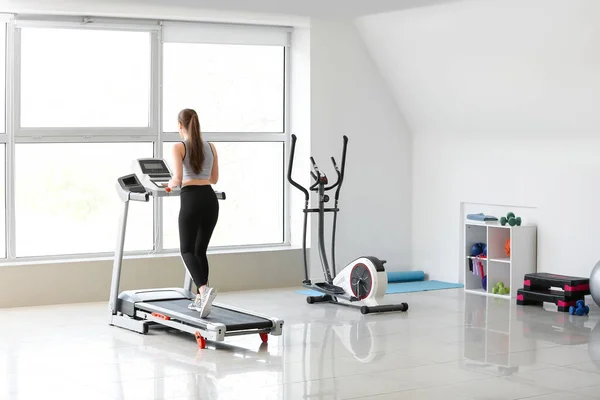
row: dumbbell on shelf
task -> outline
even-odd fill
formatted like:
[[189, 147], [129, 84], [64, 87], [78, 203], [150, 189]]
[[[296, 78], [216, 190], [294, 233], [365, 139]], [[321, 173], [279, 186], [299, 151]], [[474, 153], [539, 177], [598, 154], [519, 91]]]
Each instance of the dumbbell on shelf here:
[[510, 294], [510, 287], [506, 286], [505, 286], [503, 282], [497, 282], [492, 289], [493, 294], [497, 294], [506, 295]]
[[509, 212], [506, 217], [501, 217], [500, 222], [502, 226], [505, 226], [508, 222], [508, 225], [513, 226], [521, 226], [522, 221], [521, 217], [516, 217], [514, 213], [513, 212]]

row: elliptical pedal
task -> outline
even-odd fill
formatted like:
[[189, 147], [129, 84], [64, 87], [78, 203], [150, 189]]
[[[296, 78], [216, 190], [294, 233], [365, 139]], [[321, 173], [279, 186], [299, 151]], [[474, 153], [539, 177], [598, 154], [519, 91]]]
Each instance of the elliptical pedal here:
[[346, 291], [342, 288], [326, 282], [321, 282], [319, 283], [315, 283], [315, 286], [327, 291], [334, 295], [344, 295]]

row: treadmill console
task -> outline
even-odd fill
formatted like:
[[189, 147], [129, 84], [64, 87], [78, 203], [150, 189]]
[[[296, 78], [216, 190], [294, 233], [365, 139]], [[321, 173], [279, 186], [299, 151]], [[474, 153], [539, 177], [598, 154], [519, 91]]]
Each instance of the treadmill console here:
[[147, 191], [154, 197], [178, 196], [180, 193], [180, 188], [169, 188], [168, 183], [172, 177], [172, 173], [167, 164], [163, 159], [155, 158], [136, 159], [133, 164], [133, 170]]
[[130, 200], [141, 201], [149, 201], [149, 194], [139, 180], [135, 174], [131, 174], [117, 178], [117, 189], [119, 196], [124, 201]]
[[[179, 196], [181, 191], [181, 187], [173, 188], [167, 186], [172, 177], [172, 173], [167, 164], [163, 159], [155, 158], [142, 158], [134, 161], [132, 166], [133, 174], [128, 175], [118, 178], [117, 183], [117, 189], [120, 199], [125, 202], [129, 200], [145, 201], [149, 201], [149, 196], [160, 197]], [[214, 191], [219, 200], [225, 200], [226, 196], [224, 192]]]

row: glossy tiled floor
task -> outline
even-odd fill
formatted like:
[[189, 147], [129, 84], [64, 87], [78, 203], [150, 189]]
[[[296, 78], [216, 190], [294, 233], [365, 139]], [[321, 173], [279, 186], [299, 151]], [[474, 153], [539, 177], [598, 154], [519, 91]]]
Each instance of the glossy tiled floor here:
[[106, 325], [106, 304], [95, 304], [0, 310], [0, 399], [182, 399], [337, 399], [366, 398], [378, 400], [399, 399], [501, 399], [566, 400], [600, 398], [600, 309], [594, 305], [589, 316], [575, 316], [535, 307], [518, 307], [512, 302], [465, 294], [461, 289], [390, 296], [390, 300], [410, 303], [409, 313], [363, 316], [355, 310], [329, 305], [308, 305], [302, 296], [290, 290], [221, 294], [218, 301], [285, 318], [284, 337], [270, 337], [268, 345], [261, 345], [258, 335], [230, 338], [223, 344], [211, 343], [206, 350], [198, 350], [192, 335], [157, 332], [144, 336]]

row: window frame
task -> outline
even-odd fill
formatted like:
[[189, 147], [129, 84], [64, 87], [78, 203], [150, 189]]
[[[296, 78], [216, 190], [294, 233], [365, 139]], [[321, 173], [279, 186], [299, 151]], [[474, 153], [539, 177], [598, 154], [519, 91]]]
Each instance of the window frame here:
[[[91, 253], [87, 252], [79, 252], [62, 254], [46, 255], [24, 256], [17, 256], [16, 247], [17, 241], [16, 229], [18, 222], [13, 225], [14, 230], [12, 243], [15, 247], [11, 250], [13, 255], [12, 259], [22, 261], [44, 261], [53, 260], [90, 258], [113, 256], [114, 253], [110, 251], [100, 251]], [[84, 142], [75, 138], [66, 137], [61, 139], [52, 138], [41, 141], [29, 141], [25, 140], [16, 142], [15, 147], [19, 144], [65, 144], [72, 143], [83, 144], [104, 143], [108, 144], [131, 143], [141, 143], [152, 146], [153, 153], [156, 142], [154, 138], [149, 138], [144, 141], [140, 140], [135, 142], [128, 140], [117, 138], [116, 137], [111, 140], [105, 140], [97, 139]], [[156, 253], [155, 247], [147, 249], [139, 250], [129, 250], [123, 253], [131, 256], [142, 256]], [[16, 206], [12, 211], [12, 216], [16, 222]], [[16, 189], [12, 193], [16, 198]], [[16, 180], [13, 180], [14, 188], [16, 185]], [[156, 199], [150, 199], [154, 204]], [[116, 227], [118, 221], [114, 221]], [[131, 220], [131, 211], [130, 214], [129, 221]], [[155, 235], [155, 229], [152, 234]]]
[[[5, 180], [6, 184], [5, 235], [6, 258], [0, 258], [0, 266], [16, 263], [53, 262], [87, 259], [112, 259], [112, 252], [20, 257], [16, 257], [15, 167], [15, 145], [22, 143], [153, 142], [154, 157], [163, 158], [163, 143], [181, 140], [178, 133], [166, 133], [162, 131], [162, 100], [163, 23], [188, 25], [193, 28], [206, 28], [205, 23], [184, 21], [138, 20], [132, 19], [67, 16], [17, 16], [10, 14], [0, 14], [0, 24], [6, 23], [5, 134], [0, 134], [0, 144], [5, 143]], [[122, 31], [144, 31], [150, 33], [151, 63], [148, 128], [121, 128], [117, 127], [99, 128], [86, 127], [68, 128], [24, 128], [20, 127], [21, 49], [21, 30], [28, 27], [111, 30]], [[248, 26], [244, 25], [215, 23], [210, 26], [219, 30], [225, 30], [233, 27], [234, 31], [228, 40], [246, 40], [247, 36], [239, 34], [245, 29], [251, 29], [259, 35], [250, 35], [251, 40], [260, 40], [271, 30], [275, 34], [273, 41], [281, 40], [283, 31], [287, 36], [287, 42], [283, 47], [283, 80], [283, 133], [239, 132], [231, 133], [223, 132], [205, 132], [205, 140], [224, 142], [282, 142], [284, 151], [282, 168], [283, 192], [283, 242], [252, 245], [210, 246], [209, 252], [238, 252], [267, 248], [285, 248], [291, 245], [291, 228], [290, 188], [285, 178], [289, 158], [290, 134], [290, 36], [293, 28], [288, 27]], [[126, 251], [124, 256], [139, 258], [175, 255], [177, 251], [163, 248], [163, 198], [157, 198], [153, 203], [153, 233], [155, 240], [152, 249], [140, 251]], [[226, 44], [221, 41], [216, 43], [210, 40], [203, 43]], [[257, 43], [235, 43], [240, 44], [261, 44]]]
[[[237, 249], [246, 250], [269, 247], [285, 247], [290, 246], [291, 240], [291, 227], [289, 222], [286, 218], [289, 213], [287, 193], [289, 185], [286, 182], [287, 162], [289, 155], [287, 149], [287, 142], [280, 140], [273, 140], [266, 136], [260, 137], [259, 140], [245, 140], [243, 134], [240, 134], [239, 140], [225, 140], [216, 133], [208, 134], [203, 133], [203, 138], [208, 141], [212, 141], [220, 143], [282, 143], [282, 148], [283, 154], [282, 158], [283, 166], [282, 164], [283, 198], [282, 208], [283, 226], [283, 231], [281, 232], [282, 242], [255, 244], [220, 246], [209, 246], [209, 250], [220, 251], [227, 251], [233, 249]], [[177, 249], [171, 248], [164, 248], [163, 243], [164, 235], [163, 214], [162, 200], [173, 201], [162, 197], [155, 200], [161, 201], [160, 216], [161, 235], [157, 240], [160, 244], [160, 251], [166, 254], [171, 254]], [[177, 134], [170, 135], [177, 135], [177, 140], [163, 140], [161, 143], [161, 148], [168, 143], [173, 143], [181, 140]], [[227, 189], [224, 189], [225, 193], [227, 193]], [[280, 136], [283, 134], [275, 134]]]
[[[232, 140], [237, 140], [238, 136], [236, 135], [242, 135], [246, 137], [254, 136], [260, 138], [266, 135], [271, 135], [271, 137], [276, 138], [274, 135], [285, 135], [289, 131], [287, 123], [288, 117], [288, 110], [287, 106], [288, 94], [288, 66], [289, 46], [284, 46], [283, 63], [284, 72], [283, 77], [283, 106], [282, 115], [283, 119], [281, 129], [281, 131], [227, 131], [220, 131], [216, 132], [212, 131], [203, 131], [203, 135], [212, 134], [217, 135], [220, 137], [228, 137]], [[215, 43], [195, 42], [188, 40], [184, 42], [161, 42], [161, 63], [163, 60], [163, 46], [168, 43], [189, 44], [216, 44], [218, 45], [237, 44], [238, 40], [231, 43]], [[178, 136], [177, 132], [166, 131], [161, 119], [161, 134]], [[162, 73], [161, 75], [160, 87], [163, 88]], [[161, 102], [161, 112], [163, 111]], [[161, 100], [163, 99], [161, 91]], [[161, 113], [161, 118], [164, 116]]]
[[[129, 25], [121, 23], [104, 23], [88, 22], [83, 24], [75, 22], [60, 22], [25, 20], [15, 20], [13, 36], [14, 48], [14, 83], [15, 87], [13, 103], [14, 131], [14, 137], [20, 137], [38, 139], [45, 137], [73, 136], [85, 140], [90, 138], [101, 137], [123, 136], [128, 137], [133, 141], [138, 140], [140, 136], [156, 135], [160, 125], [154, 112], [159, 98], [159, 93], [157, 85], [159, 35], [160, 25]], [[66, 29], [77, 30], [104, 30], [128, 32], [148, 32], [150, 37], [150, 71], [148, 115], [148, 126], [136, 128], [128, 127], [64, 127], [42, 128], [27, 128], [21, 127], [21, 37], [22, 29], [28, 28]]]
[[[289, 42], [283, 48], [283, 105], [283, 132], [271, 132], [267, 133], [259, 132], [203, 132], [203, 138], [208, 141], [223, 142], [283, 142], [283, 162], [282, 169], [283, 189], [283, 229], [282, 236], [284, 240], [280, 243], [266, 243], [259, 245], [209, 246], [209, 250], [216, 251], [225, 251], [233, 249], [246, 250], [268, 247], [289, 247], [291, 243], [291, 214], [289, 186], [285, 179], [285, 174], [289, 160], [289, 147], [291, 139], [290, 125], [290, 46]], [[163, 115], [162, 90], [163, 86], [162, 63], [162, 50], [165, 43], [161, 33], [159, 77], [159, 85], [161, 89], [160, 102], [158, 110], [160, 123], [159, 139], [158, 144], [159, 148], [155, 149], [157, 157], [162, 157], [163, 143], [181, 141], [179, 133], [164, 132], [162, 119]], [[171, 254], [173, 249], [163, 249], [163, 197], [156, 200], [157, 208], [155, 217], [159, 224], [157, 232], [157, 252]], [[235, 36], [229, 40], [220, 40], [218, 44], [254, 44], [252, 43], [240, 43], [246, 39]], [[187, 40], [183, 42], [170, 42], [173, 43], [210, 43], [198, 40]], [[186, 21], [179, 25], [187, 25]], [[222, 24], [224, 30], [226, 24]]]

